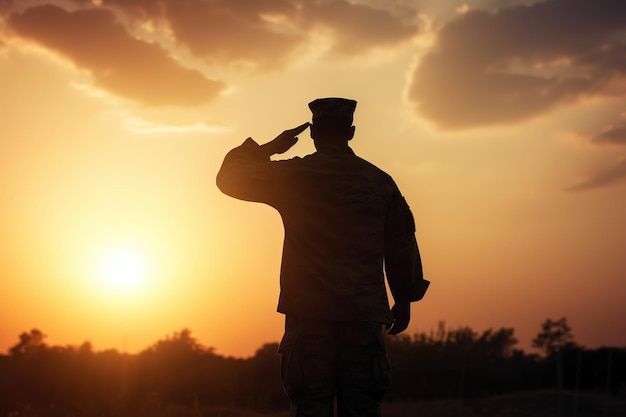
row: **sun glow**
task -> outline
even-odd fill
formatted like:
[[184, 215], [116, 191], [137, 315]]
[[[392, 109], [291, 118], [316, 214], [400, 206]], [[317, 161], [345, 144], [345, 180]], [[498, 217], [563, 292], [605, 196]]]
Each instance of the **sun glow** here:
[[147, 273], [147, 266], [144, 258], [141, 253], [132, 248], [120, 247], [111, 250], [102, 256], [99, 267], [101, 280], [106, 287], [112, 290], [123, 292], [129, 292], [138, 290], [145, 286]]

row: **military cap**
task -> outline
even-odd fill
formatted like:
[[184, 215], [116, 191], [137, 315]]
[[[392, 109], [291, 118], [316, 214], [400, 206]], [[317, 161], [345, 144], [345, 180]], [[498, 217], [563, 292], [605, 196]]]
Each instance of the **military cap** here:
[[325, 123], [338, 124], [351, 126], [353, 119], [353, 114], [355, 110], [357, 102], [355, 100], [331, 97], [332, 98], [319, 98], [309, 103], [309, 107], [312, 112], [313, 123], [320, 122]]

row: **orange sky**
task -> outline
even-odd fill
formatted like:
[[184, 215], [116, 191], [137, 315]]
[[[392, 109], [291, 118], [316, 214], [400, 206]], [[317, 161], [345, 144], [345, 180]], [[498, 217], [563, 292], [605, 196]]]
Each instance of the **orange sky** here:
[[[470, 1], [305, 0], [237, 1], [227, 0], [0, 0], [0, 197], [0, 352], [15, 344], [19, 333], [37, 327], [48, 335], [47, 343], [63, 345], [91, 341], [97, 349], [114, 348], [135, 352], [184, 327], [219, 353], [247, 357], [263, 344], [281, 339], [283, 317], [276, 312], [282, 233], [280, 217], [270, 207], [228, 199], [213, 184], [224, 154], [250, 135], [261, 143], [311, 118], [306, 104], [317, 97], [342, 96], [356, 99], [354, 152], [392, 174], [413, 210], [426, 277], [433, 282], [426, 299], [414, 305], [410, 332], [433, 330], [442, 319], [451, 327], [468, 325], [477, 330], [513, 326], [522, 347], [527, 347], [545, 318], [567, 317], [578, 342], [591, 348], [601, 345], [626, 346], [626, 255], [626, 61], [626, 4], [621, 0]], [[307, 133], [285, 158], [314, 151]]]

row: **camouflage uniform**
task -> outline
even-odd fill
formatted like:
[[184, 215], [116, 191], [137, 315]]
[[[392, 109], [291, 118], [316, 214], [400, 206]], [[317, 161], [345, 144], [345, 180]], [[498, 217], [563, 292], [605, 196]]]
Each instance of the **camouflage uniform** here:
[[391, 375], [383, 341], [382, 324], [363, 321], [346, 321], [302, 319], [288, 314], [285, 325], [285, 333], [279, 349], [281, 356], [281, 375], [284, 388], [290, 399], [294, 416], [305, 417], [332, 416], [335, 396], [338, 414], [343, 417], [381, 416], [381, 401], [390, 383]]
[[422, 274], [421, 260], [415, 237], [415, 227], [411, 211], [391, 177], [370, 163], [356, 156], [350, 148], [320, 150], [303, 158], [296, 157], [289, 160], [271, 161], [254, 140], [248, 138], [244, 143], [227, 154], [217, 177], [217, 185], [226, 194], [239, 199], [265, 203], [277, 209], [282, 218], [285, 232], [280, 281], [281, 289], [277, 311], [286, 314], [286, 331], [281, 346], [283, 382], [296, 416], [332, 416], [332, 399], [337, 394], [339, 411], [344, 415], [378, 415], [380, 399], [389, 382], [389, 367], [386, 360], [382, 338], [382, 323], [393, 323], [384, 282], [384, 268], [392, 295], [397, 303], [421, 300], [428, 285]]

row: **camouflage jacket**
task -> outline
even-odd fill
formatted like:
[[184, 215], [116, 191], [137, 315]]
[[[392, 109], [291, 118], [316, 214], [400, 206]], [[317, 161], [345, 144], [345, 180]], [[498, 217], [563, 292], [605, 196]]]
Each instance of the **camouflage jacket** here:
[[222, 192], [237, 199], [265, 203], [277, 209], [282, 218], [285, 230], [280, 282], [279, 312], [314, 319], [373, 321], [388, 323], [393, 322], [384, 281], [384, 268], [393, 298], [397, 302], [417, 301], [423, 297], [429, 282], [423, 279], [421, 260], [415, 236], [414, 220], [410, 210], [392, 178], [370, 163], [358, 157], [349, 147], [345, 151], [323, 150], [307, 156], [278, 161], [272, 161], [262, 153], [256, 142], [249, 137], [243, 144], [227, 153], [217, 177], [217, 184]]

